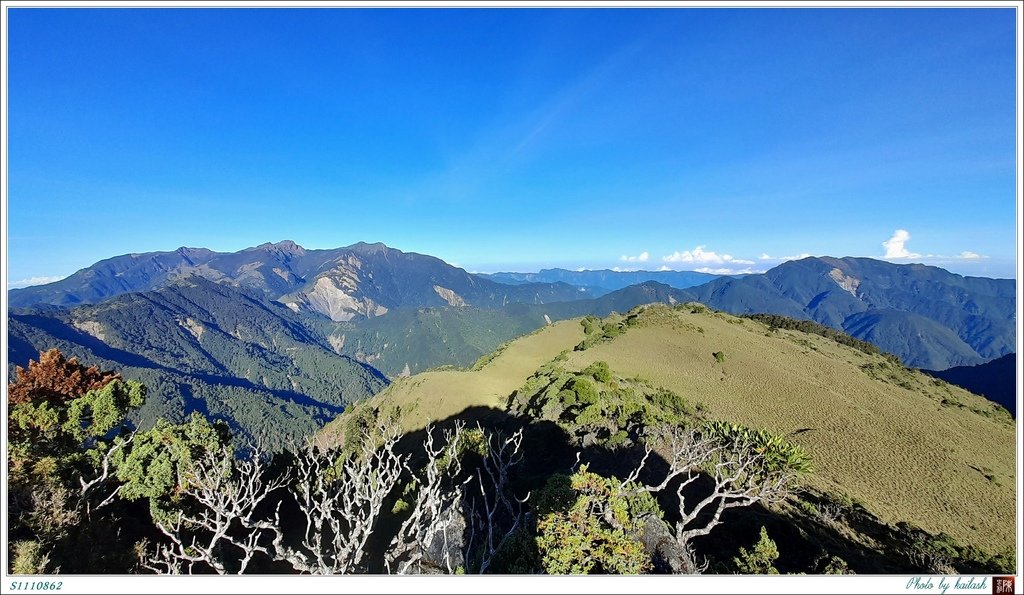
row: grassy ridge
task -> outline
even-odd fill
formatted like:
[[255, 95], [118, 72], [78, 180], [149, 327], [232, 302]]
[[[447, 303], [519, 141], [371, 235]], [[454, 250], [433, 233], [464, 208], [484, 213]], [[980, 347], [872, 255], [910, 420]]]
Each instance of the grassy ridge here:
[[[1015, 492], [1015, 427], [1007, 412], [979, 396], [894, 364], [883, 356], [866, 354], [817, 335], [782, 329], [772, 332], [766, 324], [717, 313], [701, 313], [655, 306], [648, 309], [628, 331], [617, 338], [571, 354], [566, 367], [579, 369], [603, 359], [619, 374], [643, 378], [706, 405], [709, 415], [787, 435], [814, 455], [816, 471], [807, 481], [813, 488], [853, 496], [887, 523], [908, 520], [932, 532], [944, 532], [966, 542], [994, 549], [1009, 547], [1014, 539]], [[713, 353], [725, 354], [720, 363]]]
[[[539, 367], [582, 339], [584, 333], [576, 320], [556, 323], [508, 344], [499, 356], [473, 371], [453, 370], [429, 371], [406, 378], [398, 378], [386, 389], [365, 403], [370, 406], [390, 405], [400, 407], [406, 413], [403, 418], [403, 430], [410, 431], [420, 429], [429, 422], [446, 418], [472, 407], [484, 407], [504, 409], [509, 394], [517, 388]], [[319, 436], [331, 442], [342, 427], [341, 418], [326, 426]]]
[[[613, 373], [667, 389], [706, 408], [707, 417], [765, 429], [785, 436], [811, 453], [816, 471], [807, 478], [808, 488], [858, 502], [886, 523], [910, 522], [933, 533], [945, 532], [961, 542], [994, 551], [1013, 548], [1015, 519], [1015, 423], [1005, 410], [978, 396], [899, 365], [882, 355], [868, 354], [825, 337], [787, 329], [770, 330], [769, 325], [697, 307], [653, 305], [640, 314], [603, 320], [623, 329], [617, 336], [591, 342], [586, 349], [572, 351], [585, 337], [579, 321], [564, 321], [513, 342], [478, 371], [434, 371], [399, 380], [369, 403], [399, 405], [407, 412], [406, 429], [421, 428], [427, 420], [444, 418], [472, 407], [504, 408], [508, 397], [536, 371], [564, 350], [570, 351], [559, 365], [578, 373], [598, 361], [607, 361]], [[326, 438], [340, 430], [340, 419], [327, 426]]]

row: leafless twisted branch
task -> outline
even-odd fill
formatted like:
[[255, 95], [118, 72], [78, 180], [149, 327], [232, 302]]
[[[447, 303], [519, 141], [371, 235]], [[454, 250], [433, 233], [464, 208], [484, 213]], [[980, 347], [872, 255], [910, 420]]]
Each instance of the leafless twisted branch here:
[[454, 544], [449, 543], [449, 528], [455, 522], [463, 496], [463, 487], [471, 478], [457, 485], [453, 480], [462, 472], [462, 463], [459, 450], [459, 444], [465, 434], [465, 422], [458, 422], [453, 429], [444, 431], [444, 443], [435, 447], [433, 426], [427, 425], [424, 447], [427, 460], [415, 497], [415, 502], [409, 517], [402, 525], [398, 533], [391, 542], [385, 562], [389, 572], [404, 574], [418, 568], [425, 552], [433, 549], [436, 541], [441, 540], [442, 563], [447, 573], [453, 573], [457, 564]]
[[477, 472], [480, 496], [469, 502], [470, 531], [465, 548], [465, 560], [470, 561], [475, 553], [475, 549], [479, 550], [479, 560], [476, 569], [481, 574], [486, 571], [502, 543], [518, 529], [523, 519], [522, 505], [528, 501], [529, 494], [520, 500], [509, 491], [509, 472], [523, 460], [521, 449], [523, 434], [521, 429], [507, 438], [487, 435], [488, 453]]

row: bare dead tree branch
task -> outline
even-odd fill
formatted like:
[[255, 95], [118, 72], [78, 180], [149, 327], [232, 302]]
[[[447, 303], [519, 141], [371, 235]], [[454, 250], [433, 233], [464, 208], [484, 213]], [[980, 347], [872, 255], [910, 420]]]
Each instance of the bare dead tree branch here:
[[[265, 480], [266, 464], [258, 448], [252, 446], [250, 457], [237, 461], [230, 446], [226, 445], [220, 449], [207, 451], [193, 462], [184, 475], [182, 493], [192, 498], [187, 511], [181, 510], [173, 523], [157, 522], [157, 526], [171, 542], [158, 545], [156, 554], [143, 565], [152, 570], [191, 574], [196, 564], [205, 564], [219, 574], [244, 573], [256, 553], [270, 554], [260, 543], [261, 536], [273, 529], [255, 517], [257, 507], [275, 491], [289, 483], [287, 474]], [[228, 568], [224, 548], [230, 545], [242, 552], [236, 568]]]
[[299, 457], [296, 471], [297, 483], [289, 488], [306, 520], [301, 551], [285, 547], [280, 532], [274, 540], [274, 557], [288, 562], [298, 571], [319, 574], [332, 574], [353, 572], [359, 569], [365, 554], [365, 546], [379, 519], [384, 501], [397, 485], [407, 467], [408, 456], [398, 455], [395, 450], [399, 435], [398, 424], [384, 421], [379, 428], [379, 436], [365, 429], [358, 452], [343, 458], [337, 450], [324, 450], [312, 444]]
[[[731, 508], [749, 506], [757, 502], [774, 503], [783, 500], [791, 493], [795, 472], [770, 466], [763, 452], [751, 442], [740, 439], [728, 443], [713, 434], [692, 428], [659, 427], [652, 434], [650, 442], [658, 442], [665, 452], [669, 468], [663, 480], [654, 486], [639, 482], [640, 475], [654, 449], [648, 444], [639, 465], [620, 483], [619, 492], [633, 491], [661, 492], [676, 478], [682, 478], [676, 489], [680, 519], [675, 525], [674, 536], [683, 551], [687, 552], [686, 566], [699, 573], [701, 567], [696, 562], [691, 543], [692, 539], [709, 533], [720, 524], [722, 513]], [[683, 493], [703, 475], [709, 476], [713, 483], [711, 492], [689, 508]]]
[[411, 513], [391, 542], [385, 561], [388, 571], [403, 574], [418, 568], [425, 553], [434, 549], [435, 542], [442, 541], [440, 549], [444, 571], [454, 573], [457, 559], [462, 560], [453, 550], [453, 544], [449, 543], [449, 529], [455, 523], [463, 497], [463, 488], [470, 478], [457, 485], [453, 480], [461, 473], [462, 467], [459, 445], [465, 433], [465, 423], [460, 421], [450, 430], [444, 431], [444, 444], [435, 447], [433, 426], [427, 425], [424, 449], [427, 459], [415, 498]]
[[[428, 464], [416, 474], [409, 468], [409, 456], [396, 453], [400, 427], [392, 420], [382, 420], [374, 427], [364, 429], [355, 452], [346, 454], [336, 449], [323, 449], [312, 443], [296, 456], [296, 464], [286, 473], [270, 477], [257, 448], [249, 459], [235, 460], [228, 447], [199, 456], [184, 475], [180, 489], [188, 502], [172, 521], [157, 524], [167, 539], [143, 563], [144, 568], [163, 573], [190, 573], [205, 568], [221, 574], [246, 572], [257, 555], [286, 562], [301, 573], [332, 574], [365, 571], [367, 544], [382, 515], [384, 503], [406, 477], [413, 477], [417, 484], [411, 512], [392, 541], [384, 560], [387, 571], [403, 573], [420, 569], [426, 552], [432, 552], [432, 562], [451, 574], [472, 555], [477, 571], [485, 572], [502, 543], [522, 524], [524, 499], [516, 498], [509, 489], [509, 473], [522, 459], [522, 431], [505, 438], [483, 434], [487, 452], [475, 474], [458, 483], [463, 474], [461, 444], [467, 433], [463, 422], [444, 432], [440, 442], [429, 427], [424, 447]], [[281, 502], [271, 515], [256, 512], [272, 493], [286, 486], [302, 518], [300, 534], [287, 539], [281, 520]], [[458, 520], [464, 503], [469, 510], [470, 541], [452, 537], [450, 527]], [[470, 480], [476, 480], [480, 494], [470, 498], [465, 488]]]
[[[478, 548], [479, 559], [476, 571], [482, 574], [487, 570], [500, 547], [521, 525], [523, 518], [522, 505], [527, 502], [529, 495], [520, 499], [511, 494], [509, 486], [509, 472], [523, 460], [521, 449], [523, 434], [521, 429], [506, 438], [487, 436], [488, 453], [477, 472], [480, 495], [469, 503], [470, 517], [470, 533], [466, 544], [464, 556], [468, 564]], [[480, 546], [475, 545], [478, 530]]]
[[[682, 491], [685, 487], [685, 482], [677, 490], [680, 502], [680, 520], [676, 527], [677, 542], [685, 543], [698, 536], [707, 535], [720, 523], [723, 512], [728, 509], [749, 506], [757, 502], [776, 503], [788, 496], [795, 473], [783, 470], [770, 469], [766, 462], [765, 456], [749, 443], [740, 442], [727, 449], [714, 450], [705, 464], [710, 470], [714, 483], [711, 493], [701, 500], [690, 510], [686, 511]], [[711, 513], [710, 519], [702, 523], [700, 516], [706, 511]]]

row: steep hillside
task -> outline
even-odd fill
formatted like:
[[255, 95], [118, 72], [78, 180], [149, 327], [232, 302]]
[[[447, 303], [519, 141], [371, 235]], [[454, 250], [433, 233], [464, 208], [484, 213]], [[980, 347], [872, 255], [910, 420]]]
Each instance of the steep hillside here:
[[543, 304], [550, 302], [579, 299], [586, 292], [563, 283], [534, 283], [510, 286], [479, 278], [436, 258], [413, 253], [406, 253], [378, 244], [358, 244], [349, 248], [341, 255], [326, 263], [302, 285], [292, 292], [277, 298], [296, 311], [304, 310], [321, 314], [335, 321], [344, 321], [359, 317], [371, 318], [400, 307], [463, 306], [498, 307], [511, 303]]
[[520, 286], [509, 286], [477, 277], [434, 257], [400, 251], [381, 244], [358, 243], [348, 247], [324, 250], [307, 250], [289, 240], [274, 244], [269, 243], [232, 253], [219, 253], [197, 248], [180, 248], [175, 251], [124, 255], [105, 260], [54, 283], [9, 291], [8, 297], [11, 307], [23, 307], [38, 304], [74, 305], [98, 302], [117, 295], [161, 288], [177, 279], [196, 276], [236, 287], [260, 292], [270, 299], [280, 300], [296, 310], [305, 310], [337, 320], [377, 316], [397, 307], [464, 306], [494, 307], [510, 303], [542, 303], [586, 297], [586, 292], [562, 283], [533, 283]]
[[[498, 411], [509, 403], [515, 389], [524, 385], [538, 364], [567, 349], [557, 365], [572, 375], [600, 361], [607, 362], [614, 377], [629, 378], [663, 388], [700, 407], [707, 417], [763, 428], [787, 437], [812, 453], [815, 470], [806, 480], [809, 488], [835, 499], [853, 501], [891, 527], [903, 521], [991, 551], [1013, 548], [1015, 508], [1015, 425], [1007, 412], [978, 396], [900, 365], [882, 355], [872, 355], [822, 336], [789, 330], [773, 330], [763, 323], [712, 312], [699, 305], [647, 306], [640, 314], [590, 324], [592, 338], [584, 342], [580, 326], [568, 320], [513, 342], [478, 371], [429, 372], [401, 380], [367, 403], [373, 405], [396, 404], [413, 412], [406, 418], [410, 428], [463, 411]], [[328, 441], [340, 433], [344, 418], [329, 425], [321, 436]]]
[[853, 314], [846, 318], [840, 328], [851, 335], [879, 346], [889, 352], [900, 355], [909, 366], [919, 367], [941, 365], [945, 362], [977, 361], [980, 356], [951, 329], [923, 316], [909, 312], [880, 308]]
[[923, 372], [964, 388], [976, 394], [984, 396], [1007, 409], [1012, 415], [1016, 415], [1017, 382], [1016, 371], [1016, 354], [1011, 353], [986, 363], [973, 366], [956, 367], [938, 371], [922, 370]]
[[[652, 308], [620, 337], [571, 355], [567, 365], [578, 369], [598, 360], [606, 360], [613, 370], [625, 376], [637, 375], [704, 404], [713, 416], [786, 434], [813, 454], [816, 471], [809, 481], [816, 488], [853, 497], [887, 522], [909, 521], [933, 532], [943, 531], [969, 543], [1006, 548], [1013, 540], [1015, 500], [1015, 427], [1006, 412], [981, 397], [904, 368], [879, 355], [869, 355], [819, 336], [784, 330], [769, 332], [766, 325], [721, 314]], [[718, 362], [712, 353], [721, 353], [724, 361]]]
[[813, 257], [784, 263], [761, 275], [752, 275], [741, 278], [721, 278], [691, 289], [699, 301], [734, 314], [761, 312], [811, 319], [877, 344], [882, 349], [900, 356], [907, 365], [932, 369], [979, 363], [1015, 350], [1015, 285], [1012, 280], [965, 277], [934, 267], [917, 264], [899, 265], [866, 258]]
[[[77, 356], [83, 361], [106, 360], [108, 368], [140, 367], [157, 368], [174, 376], [183, 387], [185, 378], [194, 378], [198, 384], [214, 382], [260, 392], [268, 403], [284, 400], [312, 408], [297, 414], [308, 429], [339, 412], [341, 407], [376, 392], [384, 385], [376, 370], [392, 378], [446, 365], [466, 368], [507, 341], [534, 331], [551, 321], [590, 314], [602, 316], [653, 301], [671, 303], [687, 297], [679, 291], [653, 283], [628, 288], [596, 299], [538, 305], [512, 304], [492, 309], [461, 307], [397, 308], [385, 316], [340, 322], [293, 311], [255, 291], [230, 286], [194, 276], [173, 281], [158, 291], [124, 294], [95, 305], [84, 305], [68, 310], [48, 305], [16, 310], [12, 317], [10, 362], [22, 365], [45, 349], [58, 345], [67, 356]], [[175, 401], [177, 388], [167, 388], [160, 399], [152, 399], [146, 407], [168, 414], [165, 401]], [[248, 411], [220, 412], [227, 419], [242, 420]], [[211, 396], [218, 404], [228, 402]]]
[[195, 409], [229, 421], [237, 429], [281, 443], [285, 437], [294, 438], [312, 430], [349, 404], [377, 392], [387, 382], [375, 369], [335, 353], [323, 338], [309, 331], [295, 313], [256, 294], [248, 293], [193, 276], [152, 292], [126, 294], [96, 305], [82, 306], [66, 311], [54, 310], [24, 311], [10, 314], [10, 364], [24, 365], [40, 351], [57, 346], [65, 354], [108, 369], [115, 368], [146, 383], [152, 393], [136, 422], [146, 425], [162, 415], [177, 419]]

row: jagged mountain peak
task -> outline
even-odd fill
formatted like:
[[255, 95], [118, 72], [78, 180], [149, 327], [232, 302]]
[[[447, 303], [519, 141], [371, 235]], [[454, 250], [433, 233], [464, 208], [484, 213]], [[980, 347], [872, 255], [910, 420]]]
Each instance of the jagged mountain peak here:
[[392, 248], [381, 242], [369, 243], [360, 241], [345, 248], [348, 250], [362, 254], [379, 254], [391, 252], [402, 253], [402, 251]]
[[302, 246], [291, 240], [283, 240], [275, 243], [267, 242], [251, 248], [246, 249], [245, 251], [263, 250], [267, 251], [271, 250], [294, 255], [303, 255], [307, 252]]

